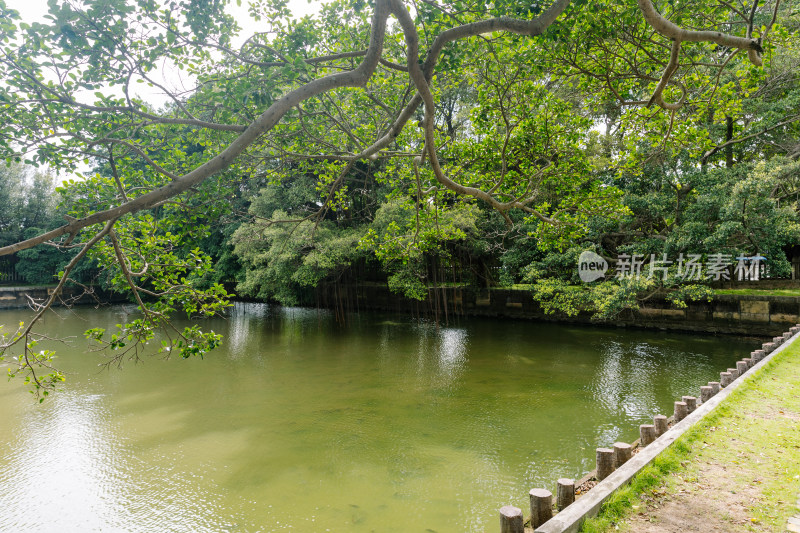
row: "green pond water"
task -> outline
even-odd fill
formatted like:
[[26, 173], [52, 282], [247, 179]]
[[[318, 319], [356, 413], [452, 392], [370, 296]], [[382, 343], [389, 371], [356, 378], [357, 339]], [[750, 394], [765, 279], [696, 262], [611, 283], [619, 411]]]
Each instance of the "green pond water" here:
[[[0, 382], [0, 531], [236, 531], [473, 532], [498, 530], [498, 508], [509, 503], [525, 509], [529, 488], [553, 488], [557, 477], [578, 477], [593, 468], [594, 448], [637, 438], [639, 425], [659, 413], [670, 414], [674, 399], [693, 393], [754, 348], [755, 340], [493, 320], [465, 320], [446, 326], [362, 312], [342, 327], [325, 311], [237, 303], [228, 320], [215, 320], [205, 326], [226, 334], [225, 345], [202, 360], [148, 358], [144, 364], [126, 364], [124, 369], [99, 370], [100, 355], [88, 352], [80, 333], [90, 327], [108, 327], [126, 320], [125, 308], [60, 310], [46, 319], [41, 330], [52, 336], [76, 336], [70, 346], [59, 347], [58, 365], [69, 373], [63, 390], [42, 404], [35, 403], [20, 380]], [[1, 311], [0, 324], [14, 324], [29, 314], [21, 311]]]

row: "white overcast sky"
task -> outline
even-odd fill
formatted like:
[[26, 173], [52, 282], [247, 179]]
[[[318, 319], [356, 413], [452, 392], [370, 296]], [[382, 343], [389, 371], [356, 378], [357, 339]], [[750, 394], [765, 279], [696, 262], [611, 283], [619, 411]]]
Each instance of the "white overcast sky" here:
[[[25, 22], [45, 22], [44, 16], [48, 12], [47, 0], [5, 0], [7, 6], [18, 11]], [[236, 19], [241, 29], [239, 44], [259, 29], [257, 23], [249, 18], [247, 10], [249, 4], [248, 0], [242, 0], [241, 6], [237, 6], [236, 0], [230, 0], [228, 10]], [[186, 75], [164, 65], [159, 74], [160, 78], [159, 82], [172, 90], [181, 91], [181, 84], [187, 85], [191, 88], [193, 81]], [[296, 16], [313, 15], [317, 13], [321, 4], [320, 0], [289, 0], [289, 6]], [[146, 89], [142, 84], [136, 95], [157, 107], [166, 103], [169, 99], [157, 89]], [[79, 178], [79, 176], [65, 176], [57, 172], [57, 180], [61, 181], [70, 177]], [[88, 167], [79, 169], [79, 173], [88, 171]]]
[[[7, 6], [20, 12], [22, 20], [26, 22], [45, 22], [44, 17], [48, 11], [47, 0], [5, 0]], [[242, 0], [241, 5], [237, 5], [236, 0], [230, 0], [227, 9], [236, 19], [242, 30], [239, 35], [239, 39], [234, 41], [234, 44], [240, 43], [259, 29], [259, 24], [248, 17], [248, 0]], [[165, 65], [162, 69], [160, 83], [179, 92], [182, 88], [181, 83], [188, 83], [191, 89], [192, 80], [188, 79], [169, 67]], [[296, 16], [313, 15], [319, 10], [320, 0], [289, 0], [289, 7]], [[139, 92], [138, 96], [157, 106], [165, 103], [167, 98], [155, 90], [151, 92]]]
[[[47, 12], [47, 0], [6, 0], [6, 4], [10, 7], [19, 11], [23, 19], [28, 22], [38, 21], [42, 21], [44, 16]], [[242, 0], [241, 6], [236, 6], [236, 0], [230, 0], [228, 8], [230, 13], [236, 15], [240, 25], [244, 28], [246, 33], [252, 33], [255, 28], [254, 24], [248, 24], [247, 10], [248, 0]], [[289, 0], [289, 8], [298, 16], [316, 13], [320, 2], [318, 0], [314, 0], [310, 3], [306, 0]]]

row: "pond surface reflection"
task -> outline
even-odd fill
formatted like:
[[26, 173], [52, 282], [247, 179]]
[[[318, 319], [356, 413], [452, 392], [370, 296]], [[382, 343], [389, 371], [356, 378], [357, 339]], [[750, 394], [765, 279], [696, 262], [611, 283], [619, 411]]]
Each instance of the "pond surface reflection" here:
[[[19, 379], [0, 386], [0, 531], [271, 531], [312, 528], [317, 531], [484, 531], [496, 528], [498, 507], [510, 503], [524, 508], [529, 488], [553, 485], [557, 477], [578, 477], [593, 467], [595, 447], [636, 439], [639, 425], [659, 412], [668, 413], [675, 398], [692, 392], [747, 353], [756, 342], [742, 339], [552, 325], [531, 322], [463, 319], [448, 327], [383, 315], [361, 314], [342, 327], [325, 311], [237, 303], [229, 318], [205, 324], [225, 335], [225, 345], [202, 360], [149, 360], [144, 364], [127, 364], [123, 371], [98, 369], [99, 355], [88, 352], [80, 333], [90, 327], [107, 327], [127, 319], [126, 308], [84, 309], [49, 316], [41, 329], [52, 336], [77, 336], [69, 347], [60, 347], [58, 364], [70, 373], [64, 389], [41, 405], [34, 403]], [[24, 313], [3, 310], [0, 323], [17, 323]]]

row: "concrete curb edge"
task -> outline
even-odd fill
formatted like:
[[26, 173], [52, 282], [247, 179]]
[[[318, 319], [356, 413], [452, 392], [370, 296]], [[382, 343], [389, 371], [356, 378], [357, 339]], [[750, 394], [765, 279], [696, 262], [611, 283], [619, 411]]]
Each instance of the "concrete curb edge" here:
[[630, 480], [687, 431], [712, 411], [746, 380], [753, 376], [755, 372], [771, 361], [773, 357], [794, 342], [798, 334], [795, 334], [729, 385], [721, 390], [708, 401], [702, 404], [694, 411], [648, 446], [642, 449], [627, 462], [598, 484], [541, 526], [535, 529], [535, 533], [576, 533], [586, 519], [597, 515], [602, 505], [614, 492], [630, 482]]

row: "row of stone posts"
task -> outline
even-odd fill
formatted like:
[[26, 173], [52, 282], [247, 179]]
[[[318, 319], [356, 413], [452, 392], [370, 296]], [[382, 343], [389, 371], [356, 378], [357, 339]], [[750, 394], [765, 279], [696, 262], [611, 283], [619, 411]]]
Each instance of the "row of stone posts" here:
[[[728, 386], [779, 346], [800, 331], [800, 323], [781, 336], [774, 337], [772, 342], [764, 343], [761, 348], [752, 352], [750, 357], [737, 362], [736, 367], [720, 373], [720, 382], [712, 382], [700, 387], [700, 397], [688, 396], [682, 396], [681, 400], [674, 403], [673, 424], [677, 424], [701, 405], [709, 400], [723, 388]], [[630, 444], [620, 442], [614, 443], [613, 448], [596, 448], [596, 479], [601, 482], [630, 459], [635, 448], [643, 448], [651, 444], [668, 430], [670, 419], [660, 414], [654, 417], [653, 424], [640, 425], [640, 437], [638, 443]], [[538, 488], [530, 490], [530, 526], [535, 529], [553, 517], [553, 493], [545, 489]], [[500, 510], [501, 533], [524, 533], [524, 519], [522, 510], [513, 506], [504, 506]], [[562, 478], [557, 481], [555, 509], [561, 511], [575, 500], [575, 482], [571, 479]]]

